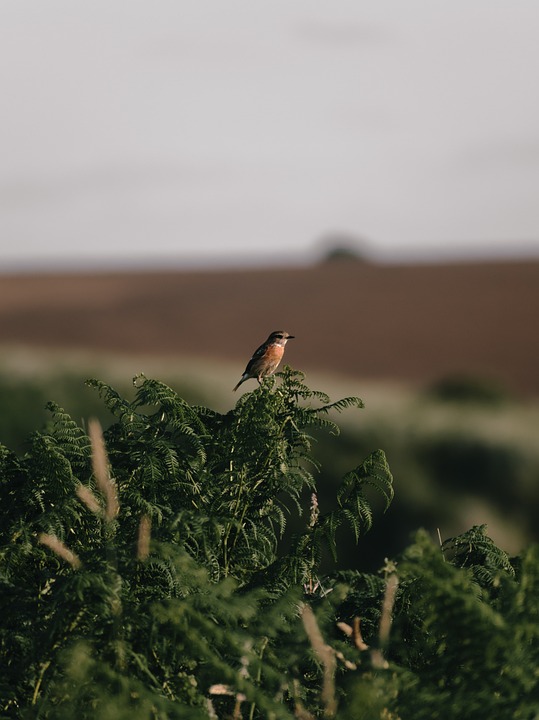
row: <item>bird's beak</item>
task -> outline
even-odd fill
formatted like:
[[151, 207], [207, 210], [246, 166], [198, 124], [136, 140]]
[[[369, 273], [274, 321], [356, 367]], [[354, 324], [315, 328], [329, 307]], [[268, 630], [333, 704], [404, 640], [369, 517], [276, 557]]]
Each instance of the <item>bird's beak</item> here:
[[294, 337], [296, 336], [288, 335], [287, 338], [287, 340], [292, 339], [296, 338]]

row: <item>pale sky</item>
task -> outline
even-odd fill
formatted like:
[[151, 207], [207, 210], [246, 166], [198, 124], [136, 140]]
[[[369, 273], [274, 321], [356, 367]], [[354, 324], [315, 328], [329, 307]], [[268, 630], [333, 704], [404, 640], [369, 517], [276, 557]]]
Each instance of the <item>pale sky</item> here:
[[256, 263], [267, 259], [308, 258], [321, 238], [336, 233], [364, 239], [375, 254], [384, 259], [479, 254], [539, 256], [539, 3], [535, 0], [270, 0], [256, 3], [248, 0], [1, 0], [0, 9], [0, 270], [57, 266], [158, 265]]

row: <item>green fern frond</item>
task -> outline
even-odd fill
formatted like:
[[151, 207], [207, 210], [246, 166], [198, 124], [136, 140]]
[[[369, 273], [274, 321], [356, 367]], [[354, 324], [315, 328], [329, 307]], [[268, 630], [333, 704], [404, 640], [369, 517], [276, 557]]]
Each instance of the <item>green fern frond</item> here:
[[393, 479], [385, 454], [382, 450], [375, 450], [354, 470], [346, 474], [338, 491], [337, 498], [340, 506], [344, 507], [353, 497], [362, 492], [365, 486], [371, 486], [384, 498], [385, 508], [387, 510], [394, 496]]
[[462, 535], [447, 540], [443, 543], [442, 548], [445, 555], [450, 558], [455, 565], [471, 568], [482, 585], [491, 585], [501, 570], [511, 576], [515, 576], [515, 571], [507, 554], [495, 545], [491, 538], [487, 534], [486, 524], [473, 527]]
[[86, 381], [86, 385], [91, 388], [96, 389], [106, 406], [113, 415], [120, 418], [131, 411], [130, 403], [122, 398], [111, 386], [104, 382], [91, 378]]
[[353, 407], [360, 409], [365, 408], [364, 402], [359, 398], [354, 396], [350, 396], [334, 402], [329, 402], [323, 406], [317, 409], [317, 412], [322, 413], [327, 413], [333, 410], [339, 412], [340, 412]]

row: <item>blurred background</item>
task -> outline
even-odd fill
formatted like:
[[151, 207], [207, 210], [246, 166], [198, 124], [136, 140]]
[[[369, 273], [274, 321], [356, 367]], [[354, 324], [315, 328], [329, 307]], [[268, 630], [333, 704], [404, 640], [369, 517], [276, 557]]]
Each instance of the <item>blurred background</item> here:
[[333, 395], [361, 395], [367, 408], [344, 418], [341, 438], [319, 439], [315, 449], [324, 464], [322, 502], [330, 503], [337, 479], [377, 446], [386, 450], [395, 476], [396, 502], [358, 549], [346, 539], [359, 567], [375, 566], [401, 548], [419, 525], [444, 537], [485, 522], [494, 540], [512, 553], [539, 536], [535, 520], [539, 507], [539, 338], [539, 96], [537, 92], [539, 5], [530, 2], [399, 0], [273, 1], [262, 6], [246, 2], [106, 0], [3, 0], [0, 11], [0, 441], [21, 453], [30, 432], [46, 423], [45, 401], [57, 400], [82, 423], [90, 414], [110, 422], [82, 379], [95, 375], [131, 395], [130, 377], [141, 371], [167, 381], [187, 398], [227, 412], [236, 399], [231, 392], [253, 350], [275, 329], [284, 328], [298, 337], [287, 348], [286, 362], [306, 372], [308, 384]]

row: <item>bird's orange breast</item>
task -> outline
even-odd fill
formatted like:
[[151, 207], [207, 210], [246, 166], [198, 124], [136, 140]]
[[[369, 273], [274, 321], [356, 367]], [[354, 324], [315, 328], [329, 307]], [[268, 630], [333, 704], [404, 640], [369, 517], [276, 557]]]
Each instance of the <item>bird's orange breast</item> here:
[[283, 356], [284, 352], [284, 347], [276, 344], [271, 344], [267, 349], [264, 355], [270, 361], [275, 362], [279, 362]]
[[257, 375], [259, 377], [265, 377], [273, 373], [279, 364], [284, 352], [284, 347], [273, 344], [266, 347], [264, 351], [253, 363], [250, 369], [252, 373]]

